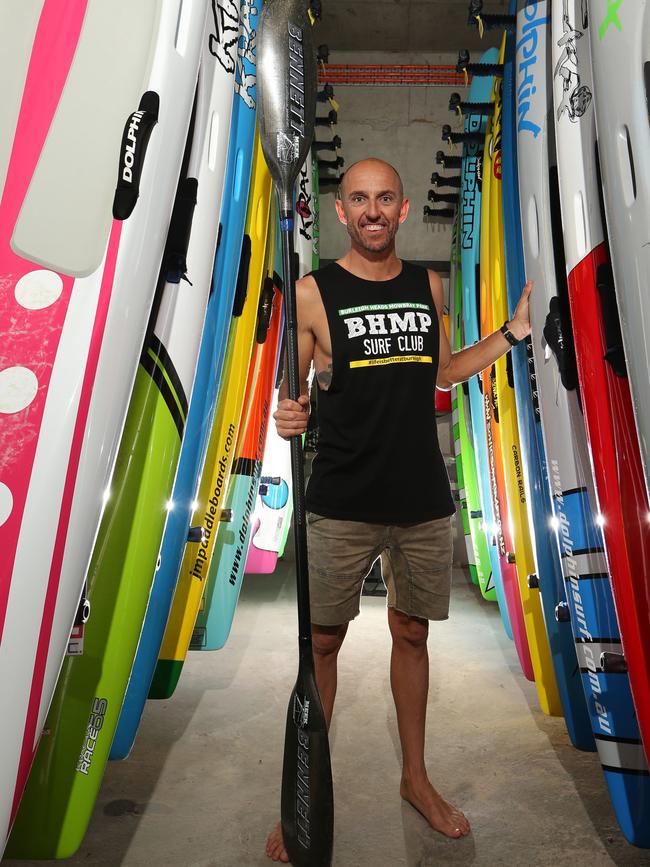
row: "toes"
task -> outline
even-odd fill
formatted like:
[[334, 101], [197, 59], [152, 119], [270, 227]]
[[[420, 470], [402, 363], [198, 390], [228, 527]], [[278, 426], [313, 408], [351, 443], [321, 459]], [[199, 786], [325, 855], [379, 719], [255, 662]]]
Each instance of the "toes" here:
[[282, 861], [286, 863], [288, 860], [284, 846], [280, 825], [278, 824], [271, 832], [267, 838], [265, 851], [267, 856], [274, 862]]
[[266, 847], [266, 855], [274, 861], [278, 860], [280, 855], [283, 850], [283, 846], [281, 840], [280, 842], [274, 834], [273, 836], [268, 839]]

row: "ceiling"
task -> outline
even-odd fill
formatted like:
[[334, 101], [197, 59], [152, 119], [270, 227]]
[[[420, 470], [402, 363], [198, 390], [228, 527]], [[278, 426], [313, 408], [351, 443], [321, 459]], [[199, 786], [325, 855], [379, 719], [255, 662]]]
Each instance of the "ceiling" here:
[[[501, 31], [486, 32], [484, 41], [480, 40], [477, 27], [467, 26], [469, 0], [322, 0], [322, 19], [315, 34], [317, 43], [326, 43], [332, 51], [429, 51], [433, 52], [456, 51], [461, 48], [476, 50], [497, 44]], [[507, 12], [508, 0], [483, 0], [484, 12]]]

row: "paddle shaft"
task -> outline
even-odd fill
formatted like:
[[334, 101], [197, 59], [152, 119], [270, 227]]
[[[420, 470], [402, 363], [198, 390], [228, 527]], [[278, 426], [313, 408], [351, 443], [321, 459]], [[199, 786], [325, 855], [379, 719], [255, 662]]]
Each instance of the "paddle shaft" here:
[[[298, 867], [331, 867], [333, 836], [333, 792], [327, 726], [315, 678], [311, 631], [303, 453], [301, 435], [295, 435], [290, 440], [294, 513], [294, 530], [299, 637], [299, 663], [297, 680], [289, 701], [284, 750], [281, 807], [283, 840], [292, 863]], [[283, 184], [279, 190], [283, 267], [285, 278], [284, 307], [286, 343], [286, 370], [289, 398], [297, 401], [301, 391], [300, 385], [293, 238], [293, 217], [292, 200]]]
[[[313, 665], [311, 641], [311, 627], [309, 593], [309, 574], [307, 542], [303, 450], [301, 434], [290, 438], [293, 501], [294, 505], [294, 525], [300, 658]], [[299, 369], [298, 338], [293, 231], [293, 211], [290, 198], [283, 189], [279, 194], [283, 268], [285, 277], [284, 306], [286, 342], [286, 369], [289, 399], [297, 401], [301, 393]]]

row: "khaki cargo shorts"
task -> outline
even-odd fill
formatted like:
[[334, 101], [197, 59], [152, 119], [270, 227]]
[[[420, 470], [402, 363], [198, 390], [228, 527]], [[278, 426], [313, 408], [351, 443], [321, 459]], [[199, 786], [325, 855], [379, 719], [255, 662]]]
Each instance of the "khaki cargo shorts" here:
[[387, 591], [387, 605], [412, 616], [430, 620], [448, 619], [453, 545], [451, 516], [417, 524], [393, 526], [327, 518], [313, 513], [307, 513], [311, 618], [316, 625], [333, 626], [349, 622], [358, 615], [363, 582], [376, 559], [381, 556], [382, 575]]

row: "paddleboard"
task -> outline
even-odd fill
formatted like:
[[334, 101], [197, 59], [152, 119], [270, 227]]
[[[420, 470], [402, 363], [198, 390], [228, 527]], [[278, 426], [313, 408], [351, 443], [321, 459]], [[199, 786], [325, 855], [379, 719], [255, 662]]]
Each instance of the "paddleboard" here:
[[[234, 94], [231, 110], [229, 143], [220, 210], [219, 238], [212, 276], [212, 283], [181, 452], [172, 499], [175, 507], [168, 513], [156, 577], [156, 594], [160, 593], [163, 609], [147, 643], [147, 679], [155, 666], [176, 585], [196, 503], [198, 483], [214, 421], [217, 396], [222, 378], [221, 373], [237, 284], [249, 193], [256, 117], [256, 99], [255, 52], [258, 9], [246, 2], [229, 1], [212, 4], [211, 47], [226, 70], [234, 76]], [[202, 532], [198, 526], [190, 533], [194, 537]]]
[[[246, 572], [268, 574], [274, 571], [279, 557], [283, 555], [291, 525], [292, 502], [290, 448], [288, 441], [278, 437], [274, 422], [269, 425], [262, 469], [262, 484], [257, 501], [253, 524], [253, 530], [246, 568]], [[319, 176], [317, 154], [311, 153], [311, 201], [310, 205], [313, 221], [311, 229], [312, 239], [312, 253], [311, 270], [317, 270], [320, 266]], [[282, 356], [279, 354], [276, 386], [282, 379]], [[275, 413], [280, 392], [277, 387], [274, 393], [271, 415]], [[309, 271], [303, 257], [304, 273]], [[276, 260], [276, 272], [279, 265]]]
[[267, 429], [270, 420], [270, 408], [272, 399], [281, 319], [282, 297], [271, 272], [267, 274], [259, 305], [255, 346], [246, 389], [247, 394], [243, 419], [226, 500], [226, 508], [232, 515], [232, 520], [218, 536], [208, 575], [207, 584], [190, 645], [190, 649], [215, 650], [224, 646], [228, 638], [235, 613], [241, 587], [252, 528], [251, 517], [258, 491]]
[[553, 87], [560, 196], [569, 296], [573, 321], [580, 326], [575, 328], [575, 345], [583, 408], [616, 609], [638, 722], [646, 747], [646, 756], [650, 753], [650, 604], [650, 514], [627, 376], [617, 309], [617, 301], [601, 213], [591, 70], [589, 30], [595, 23], [582, 14], [582, 4], [573, 0], [555, 0], [553, 7]]
[[[259, 493], [253, 520], [253, 529], [246, 567], [246, 573], [270, 574], [275, 571], [285, 528], [290, 521], [291, 464], [288, 442], [280, 438], [275, 430], [275, 423], [272, 419], [268, 427]], [[271, 420], [277, 408], [279, 389], [275, 387], [271, 408]]]
[[[290, 523], [292, 507], [290, 444], [278, 436], [273, 416], [277, 408], [279, 397], [279, 385], [282, 379], [284, 358], [281, 333], [276, 361], [275, 381], [271, 409], [271, 420], [268, 425], [259, 490], [252, 522], [252, 531], [246, 567], [246, 573], [271, 574], [275, 570], [279, 554], [285, 541]], [[276, 275], [282, 273], [281, 236], [278, 224], [275, 229], [276, 245], [274, 267]]]
[[[481, 209], [481, 181], [483, 148], [474, 143], [468, 143], [464, 148], [461, 169], [461, 268], [463, 284], [463, 296], [462, 303], [464, 343], [469, 346], [480, 340], [478, 303], [479, 289], [477, 282], [479, 268]], [[479, 486], [481, 520], [487, 543], [491, 566], [491, 579], [494, 585], [501, 615], [507, 634], [512, 637], [504, 591], [496, 542], [495, 524], [490, 481], [481, 378], [478, 374], [468, 381], [471, 424]], [[469, 94], [471, 102], [487, 102], [490, 96], [493, 81], [483, 76], [473, 76]], [[465, 120], [465, 131], [478, 132], [485, 130], [486, 118], [481, 115], [469, 115]], [[498, 50], [490, 49], [481, 56], [482, 63], [495, 63], [498, 59]]]
[[[474, 451], [471, 433], [471, 421], [469, 417], [469, 398], [467, 384], [460, 384], [454, 389], [453, 408], [453, 416], [454, 438], [458, 445], [457, 464], [458, 479], [466, 498], [469, 535], [468, 543], [471, 547], [471, 561], [475, 563], [476, 580], [484, 598], [489, 601], [496, 601], [496, 591], [491, 580], [491, 568], [486, 537], [483, 530]], [[460, 265], [460, 232], [457, 226], [455, 245], [451, 252], [454, 262], [453, 277], [453, 351], [460, 351], [463, 345], [462, 291], [463, 287]], [[468, 562], [470, 562], [470, 555], [468, 551]]]
[[225, 526], [222, 513], [236, 447], [244, 400], [244, 392], [252, 353], [260, 292], [274, 249], [267, 241], [272, 184], [270, 175], [262, 153], [259, 135], [256, 131], [251, 184], [238, 286], [214, 422], [197, 495], [192, 525], [201, 527], [201, 541], [188, 540], [171, 609], [150, 691], [150, 697], [167, 698], [172, 694], [178, 681], [189, 646], [209, 571], [217, 537]]
[[[554, 670], [568, 734], [575, 747], [585, 750], [596, 750], [581, 681], [570, 623], [556, 620], [555, 607], [558, 601], [567, 602], [556, 537], [550, 523], [553, 517], [537, 396], [535, 370], [530, 337], [511, 352], [527, 509], [529, 513], [529, 524], [535, 555], [536, 572], [531, 578], [532, 589], [539, 589]], [[502, 142], [502, 174], [506, 281], [510, 318], [514, 314], [526, 277], [523, 253], [519, 202], [515, 90], [515, 65], [516, 35], [514, 27], [507, 32], [503, 87]], [[510, 9], [515, 22], [516, 0], [511, 0]]]
[[298, 268], [299, 278], [312, 271], [313, 242], [314, 222], [315, 224], [312, 177], [312, 158], [309, 154], [298, 175], [295, 188], [295, 210], [297, 217], [294, 229], [294, 250], [298, 257], [299, 264]]
[[[159, 313], [166, 355], [173, 362], [174, 374], [164, 375], [169, 363], [156, 376], [164, 393], [175, 383], [182, 412], [183, 432], [185, 439], [188, 409], [187, 404], [194, 380], [200, 341], [213, 339], [215, 305], [209, 295], [215, 254], [228, 149], [230, 120], [232, 110], [235, 61], [239, 23], [237, 6], [228, 1], [219, 4], [206, 29], [197, 89], [195, 127], [187, 174], [197, 179], [198, 195], [187, 252], [187, 280], [169, 286]], [[157, 559], [161, 541], [159, 536], [151, 573], [153, 580], [135, 658], [110, 751], [109, 759], [122, 759], [128, 755], [132, 747], [150, 686], [172, 599], [171, 570], [159, 569]], [[178, 511], [185, 512], [193, 491], [185, 487], [187, 475], [179, 466], [173, 491], [164, 498], [168, 519]], [[157, 448], [152, 455], [154, 462], [160, 458]], [[167, 402], [172, 411], [177, 404], [175, 400]]]
[[0, 364], [0, 529], [0, 682], [8, 689], [2, 712], [0, 762], [0, 836], [2, 842], [15, 814], [58, 677], [99, 523], [149, 316], [179, 174], [196, 81], [206, 9], [198, 0], [138, 4], [45, 0], [2, 6], [0, 27], [4, 89], [0, 141], [0, 272], [3, 284], [0, 330], [3, 336]]
[[600, 527], [596, 524], [595, 497], [581, 408], [571, 375], [571, 359], [560, 353], [561, 368], [552, 347], [570, 346], [571, 326], [566, 287], [556, 281], [565, 270], [557, 194], [554, 185], [555, 148], [552, 116], [550, 7], [546, 0], [531, 3], [517, 0], [517, 123], [520, 202], [526, 272], [536, 283], [530, 301], [536, 379], [557, 535], [567, 592], [567, 606], [559, 606], [556, 616], [570, 618], [592, 727], [609, 794], [622, 832], [633, 845], [650, 845], [650, 824], [648, 817], [650, 778], [640, 740], [627, 673], [604, 671], [600, 663], [602, 652], [619, 651], [621, 646]]
[[[479, 373], [481, 379], [488, 463], [494, 520], [494, 527], [505, 599], [512, 635], [522, 672], [527, 679], [533, 680], [533, 670], [525, 627], [516, 571], [503, 464], [500, 446], [501, 438], [496, 390], [496, 363]], [[495, 179], [492, 163], [493, 131], [493, 117], [489, 117], [487, 124], [482, 166], [482, 197], [481, 202], [479, 275], [480, 279], [480, 337], [485, 338], [496, 330], [493, 314], [492, 280], [493, 275], [491, 235], [495, 228], [491, 224], [491, 196]], [[493, 115], [497, 113], [497, 107], [501, 100], [502, 77], [498, 75], [493, 77], [491, 100], [494, 106]], [[504, 44], [499, 54], [501, 61], [504, 51]]]
[[[454, 449], [455, 483], [452, 478], [452, 494], [458, 505], [466, 551], [467, 563], [471, 582], [478, 585], [478, 573], [471, 535], [461, 447], [458, 406], [458, 387], [454, 387], [451, 391], [452, 433]], [[461, 348], [461, 334], [457, 324], [461, 314], [462, 286], [462, 279], [459, 269], [459, 251], [458, 247], [459, 213], [457, 213], [453, 225], [450, 258], [449, 291], [449, 314], [444, 317], [445, 328], [452, 351]], [[441, 391], [436, 388], [436, 414], [439, 410], [438, 398]], [[455, 291], [458, 285], [459, 292]]]
[[[538, 590], [528, 586], [528, 576], [536, 571], [529, 527], [525, 483], [515, 397], [512, 361], [509, 352], [495, 362], [493, 383], [496, 397], [494, 414], [498, 421], [499, 440], [507, 504], [506, 520], [514, 555], [517, 583], [513, 590], [521, 609], [532, 669], [541, 710], [548, 715], [561, 715], [561, 707]], [[509, 319], [506, 279], [503, 214], [502, 166], [503, 160], [502, 144], [503, 80], [494, 83], [496, 93], [489, 158], [484, 158], [484, 174], [490, 172], [489, 218], [490, 222], [489, 247], [490, 287], [493, 331]], [[506, 37], [504, 33], [500, 60], [504, 61]]]
[[[306, 220], [301, 217], [296, 222], [296, 226], [294, 230], [295, 250], [298, 257], [298, 277], [301, 278], [320, 266], [320, 255], [318, 251], [318, 262], [314, 264], [314, 228], [318, 219], [315, 215], [316, 204], [314, 194], [314, 176], [318, 186], [319, 166], [320, 161], [315, 150], [311, 154], [311, 162], [307, 159], [297, 182], [297, 198], [303, 172], [310, 177], [308, 189], [309, 197], [308, 206], [309, 214]], [[289, 486], [289, 499], [283, 525], [278, 554], [279, 558], [283, 556], [291, 526], [291, 518], [293, 510], [293, 496], [291, 488], [290, 463], [288, 463], [289, 475], [286, 479]], [[289, 444], [287, 441], [284, 447], [287, 454], [283, 462], [290, 461], [290, 453]], [[312, 394], [312, 412], [315, 405]]]
[[[650, 277], [650, 246], [648, 242], [648, 224], [650, 220], [650, 132], [648, 120], [648, 101], [650, 97], [650, 8], [645, 0], [618, 2], [594, 0], [589, 5], [591, 46], [598, 147], [608, 231], [630, 386], [646, 483], [650, 491], [650, 344], [648, 340], [650, 317], [647, 300]], [[568, 95], [579, 109], [582, 97], [580, 93]]]

